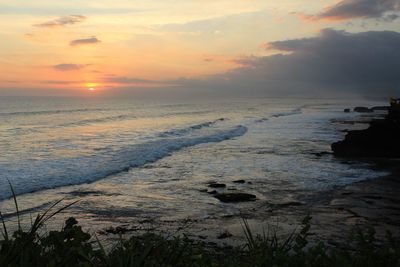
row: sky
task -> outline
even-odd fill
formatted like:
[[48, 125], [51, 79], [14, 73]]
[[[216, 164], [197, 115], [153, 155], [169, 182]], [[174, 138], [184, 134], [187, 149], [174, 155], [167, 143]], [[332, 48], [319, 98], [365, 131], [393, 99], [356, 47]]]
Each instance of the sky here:
[[282, 0], [278, 1], [236, 0], [149, 0], [145, 1], [125, 0], [73, 0], [65, 1], [43, 0], [0, 0], [0, 95], [76, 95], [99, 94], [107, 95], [174, 94], [210, 94], [255, 96], [360, 95], [385, 97], [400, 91], [400, 0]]

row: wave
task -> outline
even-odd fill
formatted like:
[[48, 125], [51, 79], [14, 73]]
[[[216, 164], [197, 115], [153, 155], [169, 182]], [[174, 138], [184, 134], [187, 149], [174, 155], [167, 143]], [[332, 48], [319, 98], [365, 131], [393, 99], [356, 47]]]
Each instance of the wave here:
[[275, 118], [280, 117], [295, 115], [303, 113], [302, 112], [302, 107], [299, 107], [287, 112], [276, 113], [271, 115], [271, 117]]
[[166, 113], [165, 112], [164, 117], [166, 116], [189, 115], [195, 115], [208, 114], [214, 112], [211, 110], [203, 110], [199, 111], [188, 111], [174, 112]]
[[89, 109], [85, 108], [87, 109], [76, 109], [56, 110], [52, 110], [32, 111], [22, 111], [10, 112], [6, 112], [0, 113], [0, 116], [23, 116], [42, 115], [51, 115], [67, 113], [74, 113], [85, 112], [104, 111], [108, 111], [104, 109]]
[[226, 119], [224, 118], [219, 118], [219, 119], [212, 121], [202, 123], [198, 124], [185, 128], [175, 129], [158, 134], [158, 137], [162, 137], [162, 138], [174, 136], [180, 136], [188, 133], [194, 130], [198, 130], [204, 128], [210, 127], [218, 122], [223, 121]]
[[136, 116], [129, 114], [125, 114], [121, 115], [113, 116], [98, 118], [82, 120], [74, 122], [67, 123], [58, 125], [55, 127], [61, 127], [80, 126], [92, 124], [109, 122], [126, 120], [127, 119], [132, 119], [136, 118]]
[[18, 127], [7, 129], [5, 131], [11, 134], [19, 135], [20, 136], [26, 134], [34, 133], [43, 131], [44, 130], [53, 129], [58, 127], [61, 128], [69, 127], [82, 126], [94, 124], [99, 123], [105, 123], [109, 122], [120, 121], [137, 118], [136, 116], [128, 114], [124, 114], [122, 115], [105, 117], [89, 119], [80, 120], [57, 125], [47, 126], [22, 127]]
[[[127, 171], [131, 168], [139, 167], [156, 161], [184, 148], [206, 143], [215, 143], [241, 136], [247, 132], [247, 127], [239, 125], [229, 129], [217, 131], [212, 134], [196, 137], [161, 139], [139, 144], [137, 144], [107, 153], [101, 153], [89, 156], [76, 158], [67, 158], [55, 160], [24, 162], [13, 168], [5, 165], [0, 165], [0, 173], [3, 177], [0, 180], [0, 199], [6, 199], [11, 197], [8, 184], [7, 179], [11, 181], [18, 195], [47, 189], [93, 182], [121, 172]], [[18, 177], [23, 177], [23, 179], [18, 179]]]
[[256, 123], [261, 123], [267, 121], [272, 118], [275, 118], [289, 116], [293, 115], [302, 114], [302, 109], [306, 106], [303, 106], [299, 107], [287, 112], [274, 113], [272, 114], [268, 117], [261, 118], [254, 121]]

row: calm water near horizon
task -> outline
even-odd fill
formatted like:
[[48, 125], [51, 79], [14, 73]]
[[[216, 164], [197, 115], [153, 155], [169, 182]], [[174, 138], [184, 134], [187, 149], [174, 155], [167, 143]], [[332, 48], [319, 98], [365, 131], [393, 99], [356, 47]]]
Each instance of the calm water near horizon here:
[[[369, 106], [387, 104], [381, 102], [332, 99], [239, 99], [222, 101], [174, 102], [165, 101], [102, 99], [3, 97], [0, 102], [0, 211], [11, 215], [14, 211], [8, 180], [12, 183], [18, 196], [20, 207], [27, 216], [61, 198], [81, 201], [68, 211], [68, 215], [75, 216], [88, 225], [100, 227], [104, 223], [118, 223], [155, 218], [178, 220], [186, 218], [205, 219], [236, 215], [244, 209], [255, 207], [256, 203], [224, 204], [205, 192], [208, 182], [215, 181], [227, 184], [227, 190], [245, 191], [256, 195], [259, 203], [277, 205], [295, 201], [302, 202], [309, 194], [383, 175], [361, 163], [349, 164], [323, 152], [330, 152], [330, 143], [343, 138], [342, 125], [331, 120], [350, 119], [361, 115], [343, 112], [343, 108], [365, 105]], [[241, 178], [251, 183], [241, 184], [232, 183]]]

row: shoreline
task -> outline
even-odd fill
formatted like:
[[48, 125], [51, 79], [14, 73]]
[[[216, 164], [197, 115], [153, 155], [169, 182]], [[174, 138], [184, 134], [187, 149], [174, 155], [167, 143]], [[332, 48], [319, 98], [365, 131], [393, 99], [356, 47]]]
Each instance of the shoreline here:
[[[294, 202], [284, 204], [275, 209], [266, 206], [263, 203], [242, 215], [248, 222], [255, 234], [262, 234], [263, 230], [272, 229], [277, 231], [279, 235], [283, 237], [297, 228], [300, 223], [309, 214], [311, 218], [310, 240], [323, 241], [331, 245], [337, 245], [339, 240], [346, 240], [354, 227], [373, 227], [376, 231], [377, 240], [384, 241], [389, 230], [395, 238], [400, 238], [400, 196], [396, 190], [400, 185], [399, 171], [393, 171], [391, 174], [376, 178], [361, 181], [334, 189], [313, 194], [306, 203]], [[188, 236], [190, 239], [202, 241], [213, 245], [234, 246], [243, 244], [245, 237], [243, 231], [243, 222], [241, 216], [234, 215], [221, 218], [217, 218], [200, 220], [174, 221], [175, 220], [154, 222], [146, 221], [142, 223], [129, 225], [117, 225], [98, 231], [101, 236], [111, 240], [121, 235], [127, 238], [145, 233], [150, 229], [150, 232]]]
[[[324, 191], [315, 192], [304, 197], [305, 201], [296, 201], [273, 205], [261, 202], [255, 204], [252, 209], [245, 212], [239, 216], [234, 215], [223, 218], [217, 218], [192, 221], [192, 226], [187, 229], [191, 238], [209, 241], [212, 243], [233, 245], [240, 244], [244, 237], [241, 217], [248, 219], [256, 233], [262, 233], [266, 226], [281, 230], [282, 234], [290, 232], [308, 215], [312, 216], [311, 225], [311, 234], [333, 244], [338, 240], [347, 238], [350, 231], [355, 227], [371, 227], [375, 228], [378, 240], [384, 240], [389, 230], [396, 238], [400, 237], [400, 196], [395, 189], [400, 187], [400, 169], [396, 164], [399, 159], [371, 158], [356, 158], [336, 157], [346, 162], [347, 160], [371, 164], [370, 168], [375, 170], [389, 172], [389, 174], [374, 178], [360, 181]], [[384, 114], [368, 114], [371, 121]], [[366, 114], [361, 114], [353, 119], [355, 124], [358, 120]], [[179, 221], [168, 221], [172, 225], [179, 225]], [[169, 226], [161, 226], [162, 228], [175, 230]], [[178, 226], [179, 230], [184, 233], [184, 227]]]
[[[90, 216], [101, 214], [96, 218], [90, 219], [98, 225], [85, 224], [85, 213], [79, 214], [79, 206], [72, 214], [68, 211], [57, 218], [57, 222], [51, 222], [52, 226], [60, 227], [58, 222], [63, 221], [64, 217], [75, 216], [84, 228], [92, 232], [99, 233], [106, 238], [112, 239], [122, 234], [127, 237], [151, 230], [159, 232], [182, 234], [187, 234], [196, 239], [205, 240], [212, 242], [237, 244], [243, 242], [244, 238], [242, 226], [242, 217], [247, 218], [252, 229], [259, 233], [269, 225], [279, 230], [284, 234], [296, 228], [304, 217], [309, 214], [313, 217], [311, 224], [311, 232], [329, 241], [343, 236], [353, 225], [365, 225], [369, 224], [378, 226], [381, 238], [385, 230], [394, 228], [400, 220], [399, 215], [386, 223], [384, 217], [392, 218], [391, 213], [399, 209], [400, 201], [394, 193], [386, 199], [385, 194], [397, 186], [395, 164], [381, 159], [378, 165], [374, 160], [368, 159], [365, 163], [374, 164], [369, 168], [386, 171], [391, 170], [392, 174], [326, 190], [312, 191], [297, 191], [290, 188], [286, 190], [278, 190], [273, 193], [282, 198], [271, 201], [261, 195], [256, 201], [243, 203], [218, 203], [219, 211], [203, 216], [186, 218], [167, 214], [153, 215], [149, 214], [145, 216], [135, 210], [130, 214], [115, 213], [116, 221], [108, 220], [99, 211], [86, 214]], [[81, 201], [96, 200], [97, 195], [102, 195], [105, 191], [91, 187], [88, 191], [80, 191], [77, 186], [56, 191], [58, 197], [60, 192], [70, 200], [81, 199]], [[318, 160], [334, 160], [332, 153], [326, 151], [314, 152], [309, 152]], [[210, 183], [202, 181], [201, 188], [196, 186], [188, 189], [201, 192], [202, 197], [213, 199], [213, 195], [208, 195], [206, 191]], [[368, 118], [372, 119], [379, 114], [353, 114], [352, 121], [357, 124], [361, 117], [367, 120], [362, 121], [364, 128]], [[238, 192], [242, 190], [252, 192], [253, 188], [262, 185], [247, 183], [252, 181], [252, 177], [245, 177], [247, 182], [242, 185], [246, 187], [237, 186]], [[363, 162], [363, 160], [338, 158], [342, 163]], [[221, 182], [227, 183], [227, 192], [232, 192], [228, 183], [221, 178]], [[345, 120], [341, 125], [348, 127], [350, 120]], [[292, 191], [298, 194], [296, 198], [291, 198]], [[120, 196], [110, 193], [109, 198]], [[373, 213], [375, 209], [379, 209], [379, 214]], [[228, 212], [221, 212], [225, 207]], [[330, 121], [335, 124], [341, 121]], [[351, 127], [360, 127], [359, 124]], [[220, 180], [216, 178], [215, 183]], [[210, 203], [215, 204], [211, 199]]]

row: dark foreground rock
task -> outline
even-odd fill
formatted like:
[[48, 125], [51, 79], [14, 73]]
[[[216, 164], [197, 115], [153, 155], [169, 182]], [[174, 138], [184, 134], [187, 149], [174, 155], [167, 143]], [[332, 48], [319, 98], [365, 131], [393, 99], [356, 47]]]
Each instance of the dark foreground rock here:
[[220, 193], [213, 196], [222, 202], [232, 203], [233, 202], [253, 201], [256, 199], [256, 196], [252, 194], [246, 193]]
[[333, 143], [331, 147], [335, 155], [340, 156], [374, 157], [400, 157], [400, 125], [398, 122], [390, 120], [373, 121], [370, 127], [365, 130], [349, 131], [345, 137], [345, 140]]
[[349, 131], [344, 140], [332, 144], [331, 147], [335, 156], [360, 157], [400, 157], [400, 116], [399, 111], [400, 107], [398, 106], [397, 102], [393, 102], [385, 119], [371, 121], [369, 129], [361, 130]]
[[213, 188], [225, 188], [226, 186], [226, 184], [220, 183], [210, 183], [208, 186], [208, 187]]
[[364, 113], [368, 113], [373, 112], [373, 110], [368, 108], [369, 107], [355, 107], [354, 110], [355, 112]]
[[376, 107], [372, 107], [371, 110], [374, 111], [388, 111], [390, 107], [388, 106], [374, 106]]
[[224, 232], [218, 235], [217, 238], [218, 239], [224, 239], [234, 236], [228, 231], [224, 231]]

